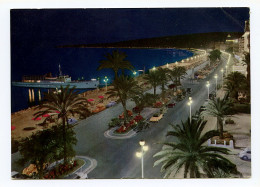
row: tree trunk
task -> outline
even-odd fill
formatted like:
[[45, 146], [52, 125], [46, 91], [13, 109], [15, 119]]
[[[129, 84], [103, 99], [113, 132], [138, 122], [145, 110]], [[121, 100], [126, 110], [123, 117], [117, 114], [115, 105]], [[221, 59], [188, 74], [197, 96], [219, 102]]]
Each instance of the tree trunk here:
[[217, 127], [220, 134], [220, 139], [223, 139], [223, 120], [219, 117], [217, 117], [217, 126], [219, 127]]
[[124, 127], [126, 125], [128, 117], [128, 113], [126, 107], [126, 102], [122, 100], [121, 101], [124, 111]]
[[64, 164], [67, 164], [67, 147], [66, 142], [67, 144], [66, 139], [66, 124], [65, 117], [62, 118], [63, 128], [63, 134], [64, 148], [64, 156], [63, 154], [64, 158]]
[[154, 97], [156, 94], [156, 86], [154, 86]]

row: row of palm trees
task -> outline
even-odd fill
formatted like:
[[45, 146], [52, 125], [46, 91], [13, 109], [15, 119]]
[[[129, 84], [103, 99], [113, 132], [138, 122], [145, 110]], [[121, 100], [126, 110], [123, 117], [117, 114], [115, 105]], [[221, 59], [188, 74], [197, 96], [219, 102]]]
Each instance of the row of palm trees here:
[[[246, 77], [239, 72], [230, 72], [225, 79], [225, 88], [228, 92], [223, 99], [218, 98], [209, 101], [206, 107], [206, 110], [202, 112], [200, 118], [196, 120], [194, 119], [188, 119], [180, 125], [171, 125], [174, 131], [169, 131], [166, 136], [173, 136], [178, 141], [172, 142], [163, 142], [164, 146], [162, 150], [155, 154], [154, 157], [160, 157], [156, 162], [155, 160], [154, 167], [162, 163], [161, 172], [165, 173], [164, 178], [173, 177], [182, 169], [184, 178], [190, 177], [191, 178], [200, 178], [203, 173], [205, 177], [214, 178], [229, 177], [233, 174], [236, 175], [240, 174], [237, 170], [236, 165], [231, 162], [222, 155], [229, 155], [229, 150], [225, 148], [215, 147], [209, 147], [204, 145], [208, 139], [210, 139], [215, 136], [223, 137], [223, 128], [225, 119], [229, 114], [230, 109], [233, 105], [234, 101], [238, 101], [238, 92], [248, 90], [250, 98], [250, 57], [247, 53], [244, 61], [247, 66], [249, 76]], [[217, 118], [217, 130], [212, 130], [202, 134], [204, 128], [207, 122], [202, 118], [205, 116], [212, 116]], [[233, 101], [229, 99], [231, 98], [235, 99]]]

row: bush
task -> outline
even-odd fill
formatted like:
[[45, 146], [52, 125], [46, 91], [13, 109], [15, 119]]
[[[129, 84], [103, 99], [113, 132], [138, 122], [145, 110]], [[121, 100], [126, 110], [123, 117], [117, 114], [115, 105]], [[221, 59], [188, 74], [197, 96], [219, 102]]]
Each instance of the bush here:
[[250, 114], [251, 112], [251, 105], [249, 104], [243, 104], [235, 103], [233, 107], [233, 110], [237, 113], [243, 113]]
[[110, 129], [111, 128], [116, 127], [116, 126], [120, 126], [120, 119], [116, 118], [115, 118], [111, 119], [111, 120], [108, 125]]
[[224, 122], [227, 124], [234, 124], [235, 123], [234, 120], [233, 120], [229, 118]]
[[18, 151], [19, 145], [19, 143], [16, 139], [15, 141], [12, 137], [11, 142], [11, 154], [15, 153]]

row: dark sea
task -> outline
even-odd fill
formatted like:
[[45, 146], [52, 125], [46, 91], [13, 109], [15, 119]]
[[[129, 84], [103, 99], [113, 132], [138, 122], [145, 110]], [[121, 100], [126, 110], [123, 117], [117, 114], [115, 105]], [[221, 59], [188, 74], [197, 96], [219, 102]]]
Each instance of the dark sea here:
[[[49, 72], [51, 72], [53, 76], [57, 76], [59, 72], [58, 66], [61, 65], [62, 73], [71, 76], [73, 81], [80, 79], [89, 80], [92, 78], [100, 78], [101, 81], [105, 76], [109, 77], [110, 83], [114, 75], [113, 71], [108, 69], [99, 71], [97, 69], [99, 65], [99, 61], [105, 59], [104, 55], [117, 49], [113, 48], [43, 48], [39, 47], [32, 50], [30, 54], [21, 54], [16, 56], [22, 56], [22, 58], [18, 58], [12, 57], [11, 64], [11, 77], [12, 81], [21, 81], [23, 75], [43, 75]], [[127, 49], [118, 49], [121, 52], [125, 52], [127, 56], [126, 60], [130, 61], [136, 70], [148, 70], [154, 66], [158, 66], [182, 60], [193, 55], [191, 51], [175, 49]], [[28, 106], [37, 105], [39, 102], [39, 91], [35, 89], [35, 102], [29, 102], [29, 93], [28, 88], [15, 87], [11, 86], [11, 113], [30, 107]], [[41, 100], [44, 94], [42, 93], [48, 91], [45, 89], [40, 89]], [[128, 72], [129, 76], [133, 72]], [[100, 82], [101, 85], [105, 83]], [[81, 90], [82, 92], [87, 90]]]

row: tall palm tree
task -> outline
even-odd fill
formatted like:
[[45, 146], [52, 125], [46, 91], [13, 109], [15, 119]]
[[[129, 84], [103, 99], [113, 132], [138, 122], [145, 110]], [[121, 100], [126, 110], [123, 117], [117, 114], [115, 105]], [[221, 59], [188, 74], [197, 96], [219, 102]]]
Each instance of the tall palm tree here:
[[154, 95], [156, 95], [156, 88], [160, 83], [159, 79], [160, 79], [159, 75], [160, 76], [157, 70], [153, 70], [148, 73], [150, 74], [146, 74], [144, 77], [144, 79], [148, 81], [152, 86], [154, 90]]
[[46, 120], [54, 115], [58, 116], [57, 117], [57, 120], [61, 119], [62, 121], [63, 132], [64, 150], [64, 163], [67, 163], [67, 155], [68, 155], [66, 142], [68, 141], [66, 140], [67, 124], [68, 118], [71, 114], [73, 117], [76, 113], [77, 114], [81, 116], [86, 117], [90, 114], [90, 112], [87, 108], [88, 100], [87, 102], [86, 98], [81, 97], [78, 93], [80, 92], [75, 92], [75, 88], [70, 89], [69, 86], [63, 88], [62, 85], [59, 92], [55, 92], [45, 93], [44, 97], [45, 101], [39, 105], [36, 109], [40, 110], [34, 114], [36, 118], [45, 114], [51, 114], [51, 116], [47, 118], [46, 119]]
[[231, 97], [237, 100], [238, 100], [238, 92], [242, 90], [243, 90], [244, 86], [244, 85], [246, 82], [246, 78], [242, 73], [235, 71], [233, 72], [231, 72], [226, 78], [225, 82], [225, 86], [224, 86], [228, 91], [229, 92]]
[[174, 131], [169, 131], [166, 136], [173, 136], [175, 141], [173, 142], [168, 142], [162, 143], [165, 145], [163, 149], [154, 155], [154, 157], [159, 157], [161, 158], [154, 162], [154, 167], [162, 163], [161, 170], [163, 172], [165, 172], [164, 178], [167, 178], [173, 174], [176, 175], [182, 168], [184, 171], [184, 178], [190, 177], [191, 178], [201, 178], [201, 170], [209, 177], [214, 177], [214, 175], [212, 176], [213, 171], [217, 170], [221, 170], [225, 173], [237, 173], [236, 167], [234, 164], [220, 154], [228, 154], [229, 150], [225, 148], [204, 146], [203, 144], [209, 139], [219, 134], [216, 130], [212, 130], [202, 134], [202, 132], [207, 122], [201, 119], [189, 121], [189, 118], [186, 122], [182, 122], [181, 125], [171, 125]]
[[112, 52], [112, 54], [109, 53], [103, 57], [107, 58], [104, 60], [99, 61], [100, 65], [99, 64], [98, 70], [105, 69], [112, 69], [114, 71], [115, 75], [115, 79], [117, 79], [119, 70], [121, 70], [123, 71], [124, 69], [133, 70], [133, 67], [129, 61], [128, 61], [124, 59], [128, 56], [123, 52], [119, 52], [118, 50], [116, 50]]
[[223, 138], [223, 122], [226, 116], [228, 116], [228, 112], [232, 106], [232, 102], [229, 100], [228, 99], [228, 94], [222, 99], [218, 98], [213, 100], [210, 100], [207, 105], [206, 108], [206, 110], [202, 112], [202, 115], [208, 116], [212, 116], [217, 118], [217, 128], [220, 134], [220, 138]]
[[184, 78], [187, 73], [186, 74], [186, 70], [185, 67], [178, 66], [174, 68], [175, 73], [176, 71], [177, 80], [177, 84], [180, 85], [181, 85], [181, 84], [180, 80]]
[[163, 68], [159, 67], [157, 71], [157, 72], [159, 75], [159, 82], [161, 86], [162, 92], [166, 91], [165, 90], [165, 86], [168, 80], [168, 78], [167, 74], [169, 71], [169, 69], [167, 68]]
[[125, 125], [127, 122], [128, 115], [127, 111], [126, 104], [127, 99], [128, 99], [137, 95], [141, 92], [141, 88], [138, 85], [137, 81], [136, 81], [132, 78], [127, 77], [123, 75], [120, 75], [117, 79], [116, 78], [112, 84], [113, 88], [109, 90], [106, 94], [108, 94], [110, 99], [110, 97], [118, 97], [123, 107], [124, 111], [124, 119]]

